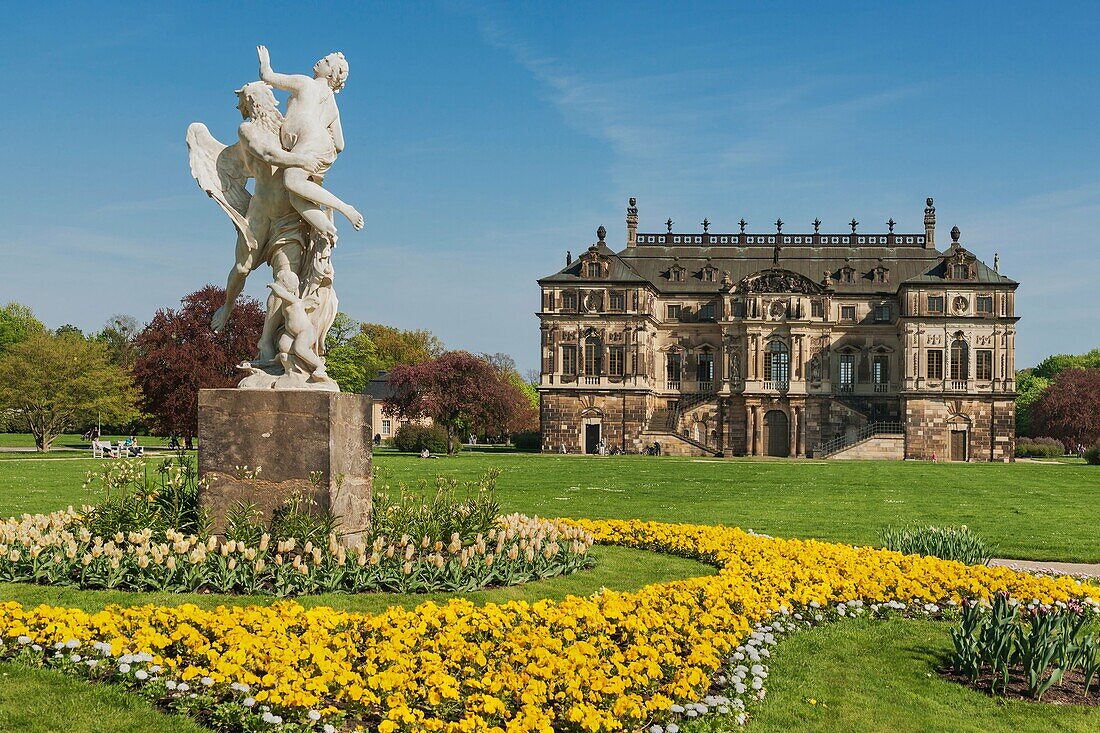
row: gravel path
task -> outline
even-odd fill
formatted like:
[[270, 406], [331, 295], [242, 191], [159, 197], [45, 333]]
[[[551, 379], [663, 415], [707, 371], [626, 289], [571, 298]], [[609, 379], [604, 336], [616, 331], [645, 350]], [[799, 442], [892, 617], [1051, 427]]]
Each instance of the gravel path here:
[[1100, 578], [1100, 564], [1074, 563], [1069, 563], [1046, 561], [1035, 561], [995, 558], [990, 561], [990, 566], [1002, 566], [1020, 570], [1035, 571], [1049, 571], [1057, 574], [1090, 576], [1096, 578]]

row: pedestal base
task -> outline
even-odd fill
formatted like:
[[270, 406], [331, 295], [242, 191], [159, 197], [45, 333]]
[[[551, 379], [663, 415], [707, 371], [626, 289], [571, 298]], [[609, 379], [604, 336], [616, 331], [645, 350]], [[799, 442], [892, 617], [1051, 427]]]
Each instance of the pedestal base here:
[[[363, 395], [310, 390], [301, 391], [217, 389], [200, 391], [198, 415], [200, 445], [198, 470], [207, 483], [200, 495], [200, 504], [211, 513], [215, 534], [224, 535], [226, 513], [239, 502], [253, 503], [267, 522], [275, 509], [297, 492], [314, 501], [318, 510], [330, 512], [339, 519], [339, 531], [347, 544], [359, 544], [370, 524], [372, 473], [370, 398]], [[244, 468], [260, 472], [253, 479], [245, 476]]]

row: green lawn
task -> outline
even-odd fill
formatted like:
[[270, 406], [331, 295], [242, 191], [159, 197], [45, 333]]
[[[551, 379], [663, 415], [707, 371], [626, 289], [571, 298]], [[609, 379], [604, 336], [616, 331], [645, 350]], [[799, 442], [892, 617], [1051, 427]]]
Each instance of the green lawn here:
[[[24, 433], [0, 433], [0, 448], [34, 448], [35, 444], [32, 435]], [[65, 448], [70, 449], [90, 449], [90, 443], [83, 440], [81, 434], [70, 434], [66, 433], [57, 437], [51, 445], [54, 450]], [[136, 436], [139, 444], [149, 447], [166, 447], [168, 443], [168, 438], [152, 436]], [[116, 442], [127, 439], [128, 435], [104, 435], [101, 439]]]
[[998, 699], [947, 681], [936, 675], [951, 647], [950, 624], [928, 621], [884, 621], [857, 620], [845, 621], [796, 634], [779, 645], [771, 661], [766, 698], [749, 729], [752, 733], [789, 733], [796, 730], [823, 733], [878, 732], [901, 733], [950, 732], [954, 733], [1093, 732], [1100, 730], [1100, 707], [1042, 705]]
[[[410, 483], [439, 474], [472, 479], [491, 467], [500, 468], [499, 495], [505, 510], [541, 515], [604, 518], [639, 518], [666, 521], [737, 525], [778, 536], [810, 537], [859, 544], [875, 544], [882, 526], [912, 523], [967, 525], [996, 546], [999, 556], [1024, 559], [1100, 562], [1100, 538], [1096, 530], [1095, 507], [1100, 505], [1100, 467], [1056, 463], [977, 464], [750, 460], [569, 456], [505, 453], [470, 453], [434, 461], [382, 450], [376, 458], [380, 484]], [[84, 474], [99, 463], [90, 459], [57, 460], [20, 457], [0, 461], [0, 515], [47, 511], [95, 500], [80, 489]]]

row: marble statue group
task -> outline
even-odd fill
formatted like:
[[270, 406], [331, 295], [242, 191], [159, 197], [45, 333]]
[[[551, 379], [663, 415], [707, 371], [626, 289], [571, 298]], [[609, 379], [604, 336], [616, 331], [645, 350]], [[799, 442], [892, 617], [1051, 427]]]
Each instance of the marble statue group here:
[[[365, 220], [357, 210], [323, 187], [324, 176], [345, 147], [336, 95], [345, 85], [350, 67], [341, 52], [331, 53], [314, 64], [312, 76], [274, 72], [266, 46], [258, 46], [260, 79], [235, 90], [242, 119], [236, 143], [226, 146], [213, 137], [204, 123], [192, 123], [186, 132], [191, 171], [200, 187], [226, 212], [237, 230], [235, 262], [228, 276], [226, 303], [215, 315], [211, 326], [217, 331], [223, 330], [249, 273], [265, 264], [273, 269], [265, 321], [256, 359], [239, 366], [248, 373], [238, 386], [247, 389], [312, 389], [339, 391], [337, 384], [325, 371], [325, 337], [338, 311], [331, 257], [338, 236], [332, 212], [339, 212], [359, 231]], [[273, 88], [289, 93], [285, 114], [280, 113]], [[253, 180], [252, 193], [245, 187], [249, 178]]]

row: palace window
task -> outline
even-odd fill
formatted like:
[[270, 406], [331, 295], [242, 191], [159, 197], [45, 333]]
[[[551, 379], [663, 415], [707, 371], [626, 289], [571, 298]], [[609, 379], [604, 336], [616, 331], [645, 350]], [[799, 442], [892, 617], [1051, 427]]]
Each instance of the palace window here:
[[696, 372], [696, 378], [698, 382], [712, 382], [714, 375], [714, 356], [710, 353], [701, 353], [698, 357]]
[[944, 305], [945, 299], [943, 295], [930, 295], [927, 300], [928, 310], [929, 313], [944, 313]]
[[681, 316], [682, 306], [679, 304], [666, 304], [666, 320], [679, 320]]
[[680, 382], [682, 369], [682, 359], [680, 353], [670, 353], [666, 355], [666, 377], [669, 382]]
[[715, 321], [715, 307], [713, 303], [708, 303], [701, 307], [698, 312], [698, 320], [703, 321]]
[[586, 276], [589, 278], [599, 278], [601, 275], [601, 264], [597, 261], [591, 261], [586, 264]]
[[950, 380], [963, 381], [969, 379], [969, 351], [967, 343], [961, 339], [957, 339], [951, 344], [950, 355]]
[[577, 348], [575, 344], [562, 345], [562, 373], [566, 375], [577, 375]]
[[992, 380], [993, 376], [993, 354], [992, 350], [984, 349], [976, 350], [976, 379], [986, 381]]
[[891, 308], [889, 304], [877, 304], [874, 309], [874, 318], [875, 322], [883, 323], [884, 322], [889, 322], [891, 318]]
[[855, 383], [855, 354], [840, 354], [839, 361], [839, 380], [842, 387], [850, 389]]
[[567, 291], [562, 294], [562, 311], [575, 312], [577, 309], [577, 293], [573, 291]]
[[386, 436], [391, 435], [392, 425], [392, 421], [389, 419], [383, 419], [381, 429], [381, 435]]
[[586, 375], [594, 376], [602, 374], [602, 344], [599, 338], [591, 336], [585, 340], [584, 357], [584, 366]]
[[993, 296], [991, 295], [979, 295], [976, 299], [976, 312], [983, 315], [992, 315], [994, 311]]
[[824, 318], [824, 303], [820, 300], [813, 300], [811, 303], [811, 316], [815, 318]]
[[609, 309], [613, 311], [621, 311], [625, 310], [625, 293], [621, 291], [612, 291], [609, 296]]
[[889, 379], [889, 357], [885, 355], [877, 355], [873, 357], [872, 370], [872, 376], [874, 385], [884, 385], [888, 383]]
[[942, 380], [943, 378], [944, 355], [942, 349], [936, 349], [927, 351], [927, 379]]
[[625, 357], [625, 349], [621, 346], [614, 346], [609, 348], [608, 353], [608, 373], [612, 376], [622, 376], [624, 373]]
[[790, 358], [788, 348], [784, 342], [778, 340], [774, 340], [769, 343], [764, 355], [764, 372], [768, 381], [784, 383], [789, 382], [789, 370]]
[[856, 309], [854, 305], [840, 306], [840, 319], [843, 321], [847, 321], [854, 322], [856, 319]]

